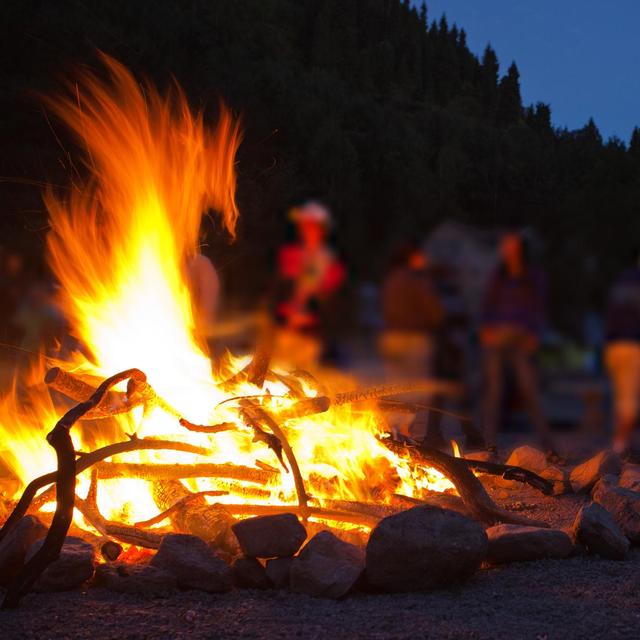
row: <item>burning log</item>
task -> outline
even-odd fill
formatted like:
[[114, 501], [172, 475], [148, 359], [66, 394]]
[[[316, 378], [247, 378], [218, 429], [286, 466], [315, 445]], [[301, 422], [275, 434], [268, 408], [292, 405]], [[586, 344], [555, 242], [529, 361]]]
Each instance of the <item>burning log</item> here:
[[332, 404], [337, 406], [370, 400], [374, 400], [390, 396], [416, 392], [441, 395], [460, 395], [464, 389], [459, 383], [437, 380], [429, 380], [425, 379], [400, 383], [376, 386], [354, 391], [339, 393], [332, 398]]
[[290, 407], [278, 411], [275, 415], [280, 421], [285, 421], [297, 419], [326, 412], [331, 407], [331, 401], [329, 397], [324, 396], [302, 399]]
[[[284, 433], [279, 426], [271, 416], [259, 406], [249, 400], [245, 400], [240, 402], [242, 409], [240, 414], [244, 422], [258, 433], [264, 433], [261, 428], [263, 425], [270, 429], [272, 433], [278, 440], [287, 457], [290, 465], [294, 480], [299, 506], [303, 509], [307, 506], [308, 498], [302, 476], [294, 453]], [[282, 456], [278, 456], [280, 460]]]
[[301, 381], [315, 392], [316, 397], [329, 395], [329, 392], [326, 386], [318, 380], [308, 371], [299, 369], [291, 373], [293, 377]]
[[[160, 406], [164, 411], [178, 419], [182, 419], [181, 414], [159, 396], [151, 386], [144, 379], [129, 381], [127, 393], [109, 391], [98, 405], [84, 415], [82, 419], [101, 419], [128, 412], [139, 406], [144, 406], [148, 409], [153, 406]], [[72, 399], [79, 402], [83, 402], [89, 399], [96, 390], [92, 386], [73, 375], [55, 366], [45, 374], [45, 383]]]
[[237, 426], [231, 422], [225, 422], [214, 425], [199, 425], [192, 423], [182, 417], [179, 421], [180, 425], [192, 432], [205, 433], [211, 434], [214, 433], [218, 433], [231, 430], [236, 430]]
[[171, 512], [169, 516], [174, 527], [178, 532], [192, 534], [227, 551], [237, 551], [237, 542], [234, 546], [234, 539], [231, 529], [234, 519], [224, 506], [217, 504], [209, 505], [202, 494], [192, 494], [178, 479], [166, 482], [153, 482], [153, 496], [155, 504], [165, 513]]
[[463, 459], [450, 456], [436, 449], [423, 445], [416, 447], [388, 438], [380, 438], [381, 442], [395, 453], [407, 455], [419, 465], [433, 467], [445, 475], [454, 485], [471, 517], [483, 522], [494, 524], [499, 522], [529, 526], [548, 527], [545, 523], [528, 518], [503, 509], [493, 502], [478, 479], [471, 471]]
[[[128, 441], [111, 444], [86, 454], [77, 453], [78, 457], [76, 464], [76, 475], [81, 473], [95, 464], [105, 459], [120, 454], [140, 450], [173, 450], [202, 455], [207, 455], [209, 450], [186, 443], [148, 438], [140, 439], [131, 435]], [[25, 488], [21, 497], [11, 514], [0, 531], [0, 542], [26, 513], [33, 501], [37, 501], [38, 509], [50, 500], [43, 494], [36, 499], [37, 492], [44, 487], [56, 482], [57, 472], [51, 472], [35, 479]]]
[[249, 383], [261, 388], [263, 387], [269, 368], [273, 351], [275, 339], [275, 328], [270, 318], [265, 313], [260, 323], [260, 329], [258, 341], [254, 355], [246, 370], [247, 380]]
[[2, 604], [2, 608], [15, 608], [23, 595], [27, 592], [50, 563], [58, 557], [73, 517], [75, 498], [76, 455], [70, 434], [72, 426], [89, 411], [99, 405], [103, 400], [106, 393], [115, 385], [125, 380], [145, 381], [146, 377], [140, 370], [130, 369], [106, 379], [89, 399], [73, 408], [62, 417], [47, 436], [47, 440], [55, 450], [58, 463], [58, 469], [56, 474], [57, 496], [57, 504], [51, 526], [42, 546], [24, 566], [19, 574], [10, 584]]
[[142, 479], [153, 482], [167, 480], [178, 480], [188, 478], [225, 478], [265, 485], [274, 480], [277, 474], [261, 469], [230, 464], [199, 463], [191, 464], [150, 463], [102, 462], [97, 465], [101, 479], [128, 478]]
[[[170, 517], [188, 504], [193, 501], [197, 501], [201, 498], [207, 496], [213, 496], [228, 495], [227, 491], [210, 490], [193, 493], [187, 492], [184, 496], [171, 506], [167, 508], [156, 516], [147, 520], [136, 522], [134, 526], [141, 527], [151, 527]], [[154, 497], [157, 495], [154, 489]]]

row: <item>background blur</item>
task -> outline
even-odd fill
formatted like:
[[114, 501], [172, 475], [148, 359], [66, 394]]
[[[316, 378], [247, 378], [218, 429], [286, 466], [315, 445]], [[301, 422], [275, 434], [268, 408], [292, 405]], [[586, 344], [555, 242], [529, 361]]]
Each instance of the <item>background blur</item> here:
[[[278, 249], [294, 233], [285, 216], [290, 206], [309, 196], [322, 197], [330, 206], [334, 220], [331, 239], [348, 271], [348, 281], [333, 328], [354, 360], [367, 349], [366, 337], [380, 328], [378, 290], [394, 247], [410, 238], [422, 244], [438, 265], [455, 270], [467, 313], [474, 314], [496, 260], [496, 243], [503, 229], [519, 229], [528, 237], [535, 262], [543, 266], [548, 276], [550, 322], [540, 359], [547, 376], [598, 385], [602, 314], [611, 282], [635, 254], [640, 223], [640, 129], [634, 129], [630, 139], [604, 138], [591, 118], [572, 130], [554, 127], [553, 105], [521, 97], [518, 64], [499, 57], [489, 45], [478, 55], [469, 49], [465, 23], [455, 25], [441, 14], [447, 3], [436, 2], [437, 9], [398, 0], [211, 0], [172, 1], [23, 0], [2, 3], [0, 51], [4, 63], [0, 85], [0, 243], [5, 254], [20, 252], [24, 282], [43, 277], [42, 246], [47, 227], [40, 191], [45, 184], [66, 185], [79, 168], [72, 163], [77, 154], [64, 129], [44, 112], [38, 95], [55, 91], [61, 76], [80, 64], [96, 65], [95, 49], [103, 50], [164, 88], [177, 78], [191, 100], [213, 118], [221, 96], [242, 116], [245, 135], [238, 158], [240, 219], [239, 239], [231, 246], [210, 226], [203, 249], [220, 271], [227, 313], [253, 306], [269, 286]], [[569, 44], [574, 33], [568, 25], [565, 36]]]

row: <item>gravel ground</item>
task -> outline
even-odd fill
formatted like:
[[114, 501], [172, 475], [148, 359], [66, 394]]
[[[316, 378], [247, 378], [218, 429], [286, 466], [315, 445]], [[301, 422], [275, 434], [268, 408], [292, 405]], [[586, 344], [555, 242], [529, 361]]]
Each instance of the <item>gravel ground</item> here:
[[[0, 612], [0, 639], [50, 639], [131, 640], [258, 638], [350, 639], [355, 638], [417, 638], [569, 640], [574, 639], [630, 639], [640, 637], [640, 549], [634, 549], [628, 560], [616, 562], [587, 557], [521, 563], [494, 569], [484, 569], [462, 587], [425, 594], [389, 595], [356, 594], [336, 602], [283, 592], [236, 591], [221, 596], [196, 592], [177, 592], [167, 597], [122, 596], [101, 589], [57, 594], [37, 594], [26, 597], [19, 611]], [[571, 495], [548, 499], [530, 489], [512, 490], [496, 487], [489, 490], [499, 503], [560, 527], [569, 525], [585, 498]]]
[[8, 639], [77, 639], [104, 640], [265, 638], [344, 639], [361, 638], [430, 638], [531, 640], [576, 639], [637, 639], [640, 628], [640, 550], [635, 550], [628, 561], [616, 562], [587, 558], [524, 563], [483, 571], [467, 584], [456, 589], [425, 594], [389, 595], [355, 595], [338, 602], [316, 599], [284, 592], [236, 591], [222, 596], [191, 592], [178, 593], [161, 599], [123, 596], [97, 589], [86, 592], [28, 596], [19, 611], [0, 612], [0, 637]]

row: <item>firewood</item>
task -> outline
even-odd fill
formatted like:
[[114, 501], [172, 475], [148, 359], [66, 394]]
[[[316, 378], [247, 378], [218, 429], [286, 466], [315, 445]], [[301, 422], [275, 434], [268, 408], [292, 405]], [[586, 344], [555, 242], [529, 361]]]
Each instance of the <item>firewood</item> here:
[[170, 517], [174, 530], [198, 536], [204, 540], [215, 544], [219, 547], [226, 548], [232, 535], [230, 528], [235, 521], [229, 512], [220, 504], [208, 504], [203, 495], [191, 494], [187, 488], [178, 480], [160, 482], [154, 482], [152, 488], [154, 503], [164, 512], [170, 512]]
[[90, 398], [71, 409], [59, 420], [53, 429], [47, 436], [47, 440], [56, 452], [58, 467], [56, 475], [57, 492], [56, 497], [56, 509], [51, 526], [42, 546], [24, 566], [20, 572], [10, 584], [2, 604], [2, 608], [13, 608], [17, 607], [23, 595], [27, 592], [50, 563], [58, 557], [73, 517], [75, 498], [76, 454], [69, 431], [79, 419], [102, 402], [107, 392], [115, 385], [125, 380], [135, 380], [146, 381], [146, 377], [140, 370], [132, 369], [115, 375], [105, 380]]
[[263, 387], [267, 374], [273, 351], [275, 339], [275, 327], [273, 322], [267, 314], [263, 314], [259, 328], [259, 335], [255, 351], [252, 359], [247, 368], [247, 381], [251, 384], [261, 388]]
[[290, 407], [274, 412], [270, 412], [280, 421], [285, 421], [299, 419], [309, 416], [327, 412], [331, 405], [331, 401], [329, 397], [325, 396], [316, 397], [303, 399], [294, 404]]
[[237, 429], [237, 424], [230, 422], [225, 422], [213, 425], [200, 425], [192, 423], [183, 418], [179, 420], [180, 425], [192, 432], [205, 433], [211, 434], [214, 433], [218, 433]]
[[101, 479], [126, 478], [135, 478], [149, 481], [172, 480], [177, 480], [189, 478], [227, 478], [264, 485], [274, 480], [278, 474], [257, 468], [228, 464], [199, 463], [193, 464], [150, 463], [100, 462], [97, 466]]
[[[149, 438], [141, 439], [131, 435], [129, 440], [123, 442], [111, 444], [89, 453], [77, 453], [78, 457], [76, 464], [76, 474], [81, 473], [95, 464], [105, 459], [120, 454], [140, 450], [172, 450], [202, 455], [206, 455], [211, 452], [207, 449], [186, 443]], [[51, 472], [35, 479], [25, 488], [21, 497], [11, 514], [0, 530], [0, 542], [27, 512], [34, 499], [39, 508], [45, 504], [36, 493], [46, 486], [56, 482], [56, 472]]]
[[246, 425], [252, 427], [258, 431], [262, 431], [261, 427], [266, 426], [279, 441], [290, 465], [294, 480], [299, 506], [303, 509], [306, 507], [308, 500], [303, 478], [293, 451], [283, 431], [271, 416], [258, 405], [250, 400], [245, 400], [240, 402], [241, 410], [240, 415]]
[[381, 385], [353, 391], [340, 393], [336, 394], [332, 399], [332, 404], [337, 406], [370, 400], [374, 400], [388, 396], [399, 395], [407, 393], [419, 392], [427, 394], [450, 395], [459, 395], [463, 389], [461, 385], [453, 382], [438, 380], [430, 380], [426, 379], [385, 385]]
[[540, 522], [503, 509], [493, 502], [480, 482], [465, 463], [463, 459], [453, 457], [434, 448], [423, 445], [417, 447], [385, 437], [379, 440], [392, 451], [401, 455], [406, 455], [417, 464], [426, 467], [433, 467], [445, 475], [454, 485], [460, 497], [472, 517], [482, 522], [493, 524], [498, 522], [531, 526], [548, 527], [546, 523]]
[[[154, 517], [143, 521], [136, 522], [135, 526], [144, 528], [153, 526], [160, 523], [180, 510], [189, 503], [193, 501], [199, 501], [201, 497], [210, 496], [228, 495], [228, 491], [210, 490], [193, 493], [187, 492], [185, 495], [172, 505]], [[154, 498], [156, 498], [157, 494], [154, 490]]]

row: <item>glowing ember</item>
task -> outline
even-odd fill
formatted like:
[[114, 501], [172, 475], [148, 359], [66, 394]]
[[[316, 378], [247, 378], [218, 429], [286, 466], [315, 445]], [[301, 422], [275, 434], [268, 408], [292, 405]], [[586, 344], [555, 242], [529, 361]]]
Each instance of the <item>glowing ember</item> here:
[[[148, 464], [230, 464], [264, 470], [264, 464], [281, 469], [276, 456], [239, 417], [237, 401], [222, 402], [238, 396], [263, 396], [262, 405], [280, 424], [296, 456], [313, 504], [322, 505], [324, 500], [349, 500], [388, 503], [395, 492], [417, 498], [424, 489], [442, 490], [453, 486], [436, 471], [419, 470], [378, 442], [385, 426], [374, 406], [332, 406], [327, 412], [288, 421], [282, 416], [296, 401], [286, 383], [271, 377], [262, 389], [243, 381], [230, 385], [221, 384], [249, 361], [234, 357], [216, 365], [214, 375], [208, 353], [194, 336], [194, 314], [187, 276], [188, 263], [196, 254], [202, 213], [212, 208], [221, 213], [226, 230], [233, 235], [236, 219], [234, 158], [240, 139], [238, 124], [223, 106], [214, 132], [206, 128], [201, 114], [193, 114], [178, 87], [163, 97], [151, 86], [141, 87], [123, 66], [104, 56], [108, 81], [87, 73], [62, 96], [49, 101], [49, 106], [74, 131], [86, 153], [85, 161], [90, 177], [84, 184], [74, 184], [66, 201], [47, 191], [45, 198], [50, 217], [49, 261], [62, 286], [59, 303], [84, 348], [59, 366], [92, 384], [119, 371], [135, 367], [145, 372], [149, 383], [163, 401], [144, 411], [142, 406], [107, 420], [86, 421], [73, 431], [77, 449], [85, 451], [126, 439], [126, 433], [190, 443], [210, 450], [208, 455], [162, 450], [133, 452], [116, 456], [103, 467], [111, 470], [111, 479], [102, 480], [98, 506], [106, 518], [131, 524], [157, 515], [152, 482], [139, 477], [119, 477], [109, 463]], [[23, 398], [10, 393], [0, 404], [0, 426], [5, 449], [1, 457], [23, 483], [55, 467], [53, 452], [43, 438], [60, 414], [43, 383], [44, 367], [33, 372]], [[297, 503], [292, 472], [265, 472], [270, 479], [266, 487], [237, 478], [194, 477], [183, 482], [190, 491], [228, 491], [228, 495], [205, 498], [210, 502], [273, 505]], [[232, 424], [232, 429], [213, 434], [189, 431], [179, 424], [178, 415], [197, 425]], [[78, 492], [82, 496], [89, 481], [86, 473], [80, 477]], [[306, 396], [316, 396], [318, 392], [302, 381]], [[350, 383], [343, 379], [332, 382], [341, 391]]]

